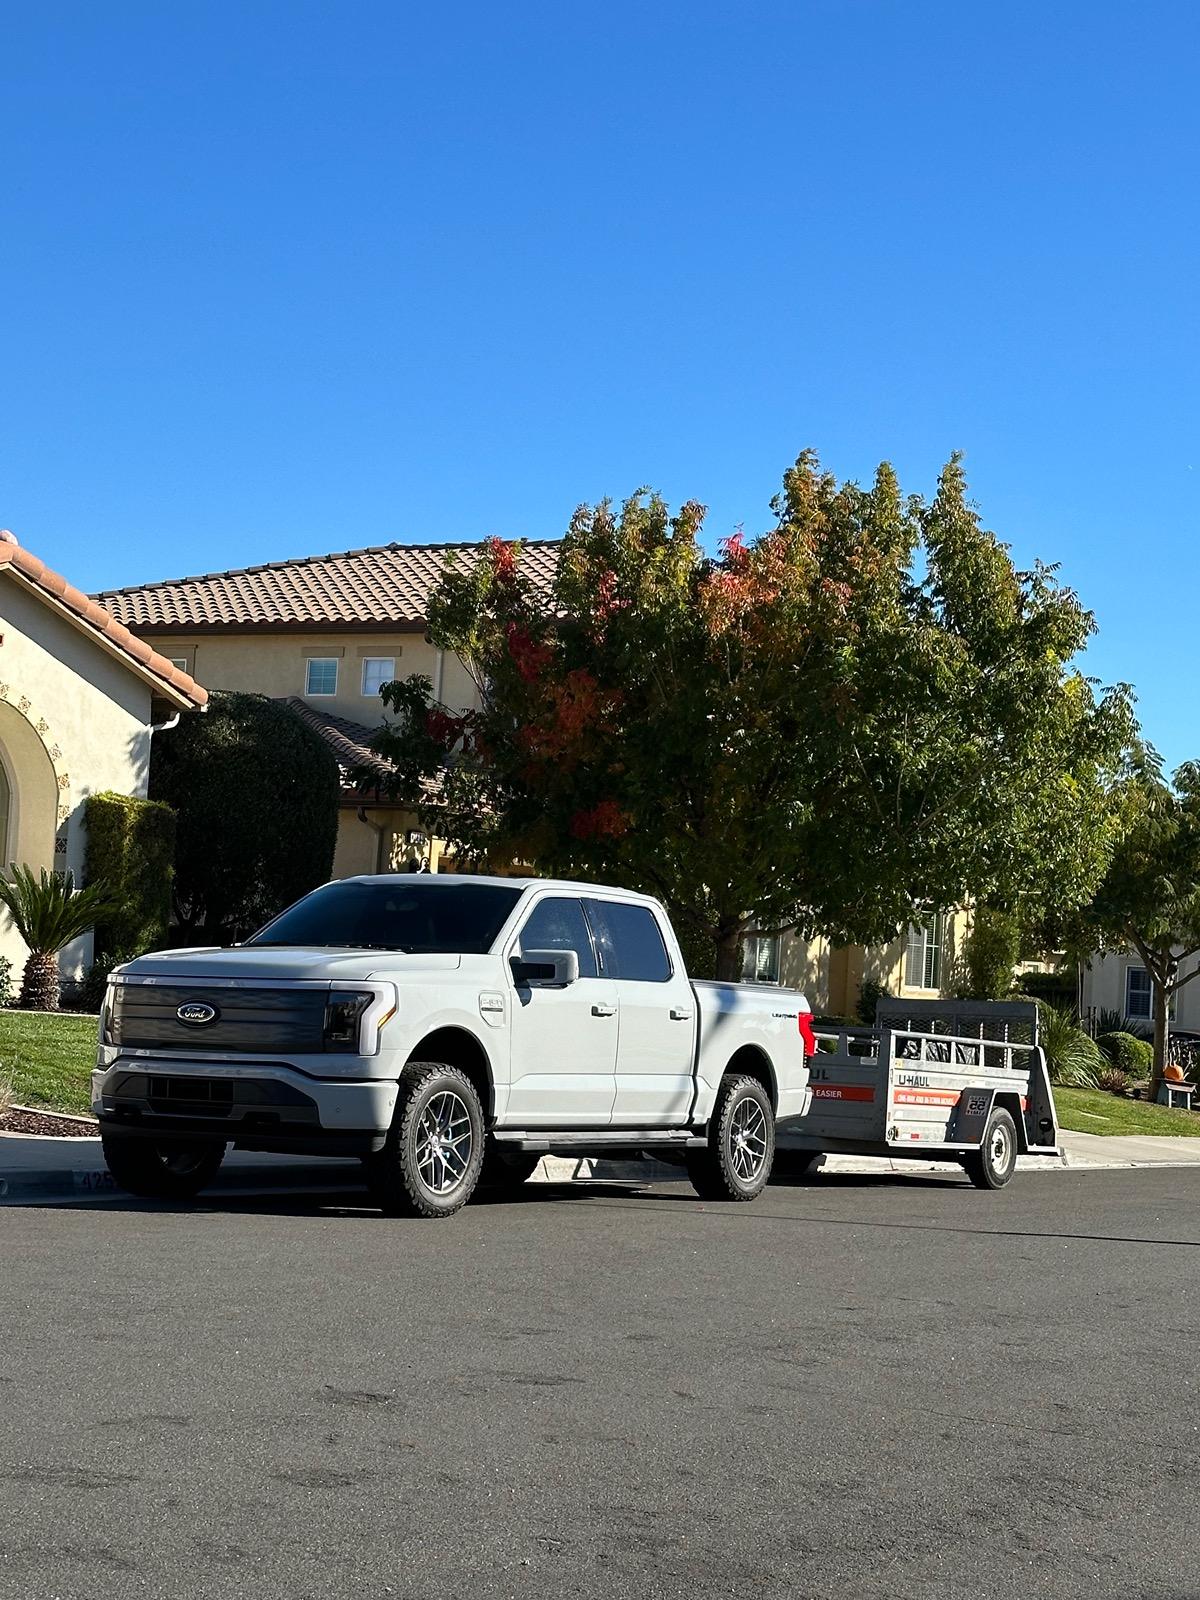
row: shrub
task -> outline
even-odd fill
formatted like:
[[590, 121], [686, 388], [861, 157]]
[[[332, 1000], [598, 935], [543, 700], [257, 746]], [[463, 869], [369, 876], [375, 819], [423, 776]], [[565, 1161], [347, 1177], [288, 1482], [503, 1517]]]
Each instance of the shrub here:
[[987, 906], [978, 906], [974, 913], [971, 930], [964, 943], [962, 958], [965, 980], [961, 985], [965, 990], [961, 998], [996, 1000], [1005, 998], [1012, 990], [1014, 969], [1020, 956], [1021, 930], [1016, 918], [1009, 913]]
[[87, 843], [85, 865], [88, 881], [103, 880], [109, 887], [113, 908], [96, 922], [94, 941], [96, 956], [111, 965], [164, 944], [169, 922], [176, 836], [176, 815], [169, 806], [148, 800], [108, 792], [91, 795], [86, 804]]
[[108, 913], [111, 905], [106, 885], [98, 881], [76, 892], [72, 873], [62, 876], [42, 868], [36, 879], [28, 866], [12, 865], [10, 879], [0, 878], [0, 900], [29, 951], [23, 974], [20, 1003], [24, 1009], [58, 1010], [60, 995], [58, 952], [93, 926], [98, 918]]
[[155, 735], [151, 751], [150, 792], [177, 812], [175, 908], [179, 921], [220, 941], [249, 932], [331, 876], [341, 783], [337, 762], [317, 734], [284, 705], [260, 695], [221, 692], [212, 696], [207, 713], [185, 713], [176, 728]]
[[1127, 1091], [1129, 1086], [1129, 1079], [1127, 1074], [1119, 1068], [1110, 1064], [1106, 1064], [1102, 1067], [1097, 1076], [1097, 1085], [1100, 1089], [1123, 1096]]
[[870, 1027], [874, 1026], [876, 1018], [876, 1009], [879, 1000], [890, 998], [890, 993], [886, 987], [870, 979], [862, 980], [856, 1009], [857, 1017], [856, 1025]]
[[1065, 1010], [1073, 1009], [1076, 1001], [1077, 981], [1073, 972], [1027, 972], [1020, 975], [1020, 986], [1022, 995], [1036, 999], [1048, 1005]]
[[1080, 1029], [1072, 1013], [1039, 1003], [1039, 1042], [1045, 1054], [1051, 1081], [1062, 1086], [1077, 1087], [1096, 1087], [1105, 1062], [1094, 1041]]
[[13, 974], [11, 961], [6, 957], [0, 956], [0, 1008], [7, 1008], [13, 1004]]
[[1095, 1042], [1102, 1054], [1118, 1069], [1129, 1077], [1140, 1078], [1148, 1076], [1153, 1063], [1153, 1046], [1125, 1031], [1113, 1031], [1098, 1036]]

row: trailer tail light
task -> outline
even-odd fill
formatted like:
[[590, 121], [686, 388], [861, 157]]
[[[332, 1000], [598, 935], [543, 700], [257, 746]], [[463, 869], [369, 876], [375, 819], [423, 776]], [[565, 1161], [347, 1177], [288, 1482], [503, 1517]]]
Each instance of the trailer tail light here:
[[798, 1016], [798, 1025], [803, 1044], [806, 1057], [811, 1057], [817, 1053], [817, 1046], [813, 1028], [812, 1016], [811, 1012], [800, 1012]]

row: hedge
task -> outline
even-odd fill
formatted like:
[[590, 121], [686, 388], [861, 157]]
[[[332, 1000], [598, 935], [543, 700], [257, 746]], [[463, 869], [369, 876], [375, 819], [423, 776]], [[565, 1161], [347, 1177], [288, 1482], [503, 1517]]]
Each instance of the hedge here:
[[1096, 1043], [1101, 1052], [1120, 1070], [1133, 1077], [1144, 1077], [1149, 1073], [1153, 1062], [1153, 1046], [1122, 1030], [1098, 1036]]
[[176, 832], [176, 813], [166, 804], [105, 791], [88, 797], [85, 807], [87, 834], [85, 861], [86, 880], [90, 883], [104, 881], [116, 900], [117, 909], [96, 925], [93, 944], [97, 954], [123, 960], [164, 943], [170, 915]]

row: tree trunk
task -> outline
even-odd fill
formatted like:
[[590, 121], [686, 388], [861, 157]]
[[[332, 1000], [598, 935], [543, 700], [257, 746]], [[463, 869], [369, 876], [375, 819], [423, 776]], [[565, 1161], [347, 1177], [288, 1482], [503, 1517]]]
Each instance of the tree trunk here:
[[742, 978], [742, 961], [743, 925], [739, 922], [731, 926], [724, 926], [718, 930], [717, 940], [716, 977], [718, 981], [735, 982]]
[[24, 970], [20, 1001], [21, 1008], [53, 1011], [59, 1008], [60, 989], [57, 953], [33, 953], [28, 957]]
[[1165, 986], [1152, 974], [1153, 1012], [1153, 1062], [1150, 1095], [1152, 1100], [1156, 1098], [1163, 1079], [1168, 1060], [1169, 1038], [1169, 998]]

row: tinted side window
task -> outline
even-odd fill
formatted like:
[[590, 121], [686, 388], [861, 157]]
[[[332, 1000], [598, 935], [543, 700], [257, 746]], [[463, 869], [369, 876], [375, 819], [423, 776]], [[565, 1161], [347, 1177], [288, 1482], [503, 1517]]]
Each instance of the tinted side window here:
[[580, 901], [566, 898], [554, 898], [541, 901], [533, 910], [520, 931], [519, 942], [522, 957], [532, 950], [574, 950], [578, 956], [580, 977], [597, 977], [597, 967], [587, 924]]
[[588, 910], [595, 926], [601, 950], [605, 975], [613, 978], [647, 982], [667, 982], [671, 976], [670, 960], [656, 920], [647, 907], [619, 902], [587, 901]]

